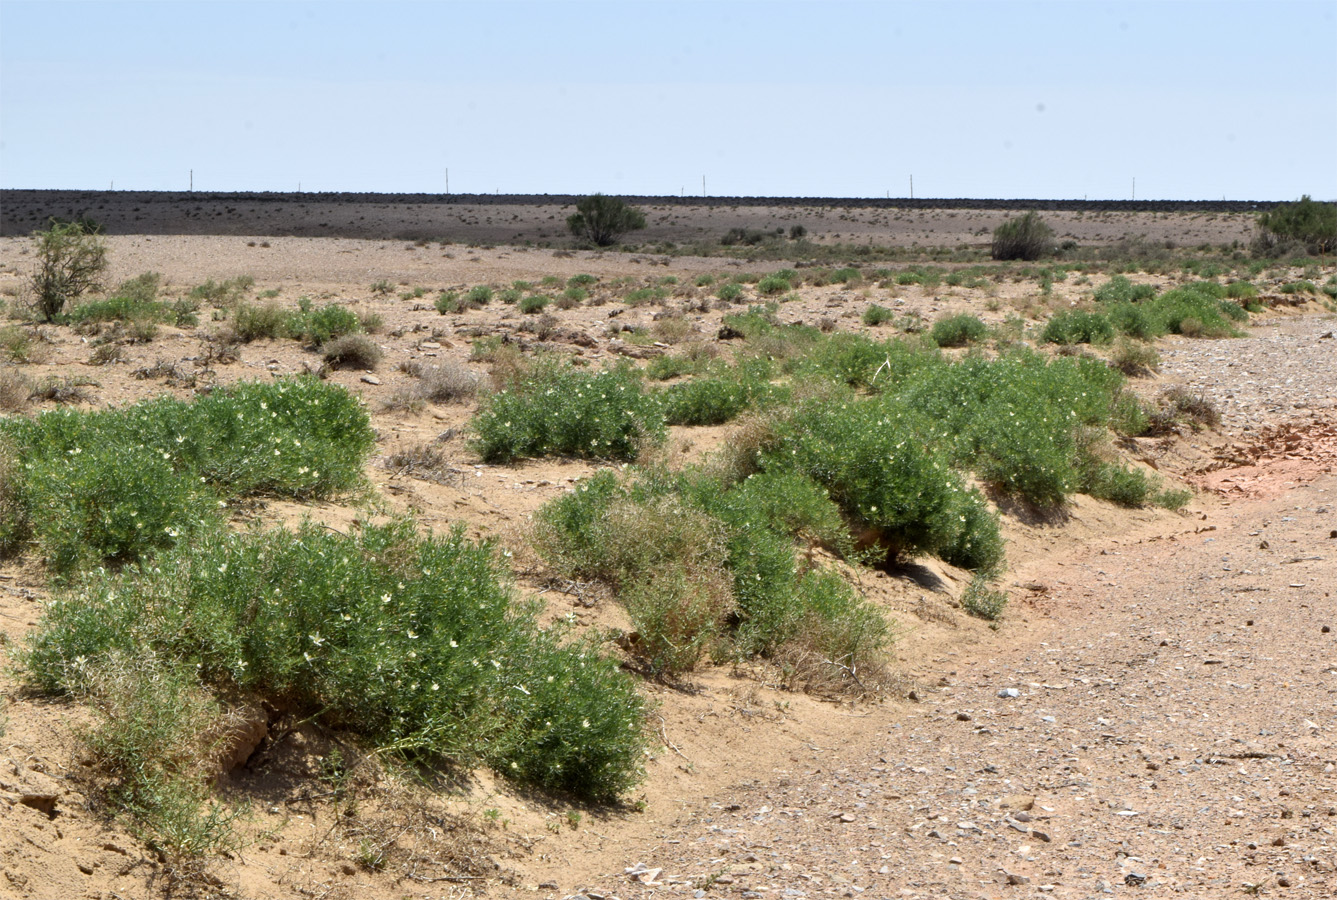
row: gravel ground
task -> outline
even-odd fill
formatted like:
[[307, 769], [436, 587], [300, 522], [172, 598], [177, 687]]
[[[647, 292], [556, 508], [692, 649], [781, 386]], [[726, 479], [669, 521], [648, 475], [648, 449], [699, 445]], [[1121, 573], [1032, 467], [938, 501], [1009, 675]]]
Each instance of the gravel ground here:
[[1337, 316], [1317, 315], [1274, 319], [1268, 324], [1251, 329], [1251, 339], [1185, 340], [1162, 352], [1163, 371], [1172, 378], [1183, 382], [1216, 403], [1221, 410], [1225, 430], [1247, 432], [1257, 427], [1297, 418], [1328, 416], [1337, 405], [1334, 372], [1337, 367]]

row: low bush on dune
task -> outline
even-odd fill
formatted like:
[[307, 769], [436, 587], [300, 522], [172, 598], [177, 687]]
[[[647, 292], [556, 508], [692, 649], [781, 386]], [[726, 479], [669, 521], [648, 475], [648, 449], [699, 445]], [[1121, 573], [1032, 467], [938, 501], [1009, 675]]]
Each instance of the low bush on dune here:
[[588, 374], [556, 361], [542, 361], [512, 381], [507, 388], [486, 398], [472, 421], [475, 449], [488, 462], [507, 462], [521, 458], [553, 455], [603, 459], [634, 459], [643, 447], [661, 443], [665, 436], [662, 411], [657, 400], [645, 392], [638, 374], [625, 367]]
[[374, 439], [366, 413], [356, 398], [342, 389], [309, 378], [271, 383], [241, 383], [189, 403], [165, 397], [121, 409], [91, 412], [60, 408], [32, 419], [0, 419], [0, 440], [16, 459], [12, 488], [18, 514], [0, 521], [0, 548], [13, 549], [31, 538], [56, 572], [68, 573], [99, 562], [134, 563], [216, 523], [219, 505], [236, 496], [269, 495], [307, 499], [329, 496], [358, 484]]
[[[440, 760], [466, 766], [485, 764], [515, 781], [598, 801], [614, 800], [638, 779], [642, 747], [642, 705], [632, 682], [590, 645], [537, 626], [538, 606], [517, 603], [492, 546], [467, 540], [458, 529], [445, 537], [419, 537], [412, 523], [402, 521], [344, 536], [310, 523], [297, 530], [239, 534], [217, 530], [159, 556], [152, 567], [96, 576], [78, 589], [56, 597], [22, 655], [24, 678], [42, 691], [134, 702], [165, 724], [189, 722], [197, 736], [218, 728], [222, 703], [240, 698], [277, 705], [411, 759]], [[174, 798], [198, 796], [199, 769], [178, 767], [155, 741], [125, 739], [121, 718], [113, 715], [90, 736], [123, 798], [152, 831]], [[159, 697], [136, 699], [138, 681], [118, 694], [102, 677], [124, 660], [147, 661], [158, 674]], [[195, 713], [183, 720], [180, 703], [187, 697]]]

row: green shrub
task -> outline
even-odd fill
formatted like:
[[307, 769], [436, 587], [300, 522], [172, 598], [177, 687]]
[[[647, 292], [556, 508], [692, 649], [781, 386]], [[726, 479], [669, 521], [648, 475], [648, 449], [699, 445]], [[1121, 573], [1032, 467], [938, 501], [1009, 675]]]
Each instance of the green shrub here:
[[522, 291], [514, 288], [507, 288], [500, 291], [498, 295], [499, 299], [504, 303], [508, 305], [514, 305], [520, 302], [524, 295]]
[[106, 244], [80, 222], [62, 223], [53, 220], [48, 229], [34, 233], [38, 265], [30, 280], [36, 311], [43, 321], [51, 321], [61, 314], [67, 304], [87, 292], [101, 290], [102, 278], [108, 265]]
[[865, 325], [876, 327], [894, 319], [894, 313], [889, 309], [877, 304], [870, 304], [865, 310], [862, 316], [862, 320]]
[[939, 347], [959, 347], [982, 340], [988, 333], [987, 326], [977, 317], [967, 314], [960, 314], [941, 319], [934, 323], [930, 333], [932, 339]]
[[1135, 284], [1123, 275], [1116, 275], [1095, 291], [1095, 299], [1103, 303], [1113, 304], [1122, 303], [1135, 303], [1150, 299], [1155, 296], [1156, 292], [1154, 286], [1143, 284]]
[[577, 212], [566, 219], [568, 228], [575, 237], [601, 247], [614, 245], [624, 233], [646, 228], [645, 214], [618, 198], [597, 193], [582, 199], [576, 203]]
[[996, 260], [1036, 260], [1052, 251], [1054, 235], [1053, 229], [1045, 223], [1037, 213], [1029, 212], [1021, 217], [1007, 220], [994, 230], [991, 251], [992, 258]]
[[474, 308], [486, 305], [490, 303], [493, 297], [493, 291], [491, 287], [487, 285], [477, 285], [465, 293], [463, 300], [469, 307]]
[[1260, 215], [1258, 221], [1259, 227], [1265, 232], [1280, 239], [1302, 242], [1310, 253], [1318, 255], [1337, 251], [1337, 203], [1313, 201], [1309, 195], [1303, 195], [1300, 201], [1279, 204], [1271, 210]]
[[86, 693], [96, 712], [96, 725], [82, 735], [94, 765], [109, 782], [105, 792], [113, 807], [125, 810], [137, 835], [175, 864], [224, 851], [235, 851], [240, 844], [231, 826], [237, 815], [211, 797], [212, 777], [226, 732], [223, 712], [217, 700], [202, 689], [192, 673], [151, 653], [129, 658], [123, 653], [109, 653], [80, 665], [80, 693]]
[[807, 405], [778, 427], [779, 440], [764, 454], [763, 471], [797, 471], [823, 486], [851, 521], [855, 532], [865, 532], [892, 555], [924, 552], [958, 560], [970, 567], [991, 569], [1001, 563], [997, 519], [972, 517], [979, 531], [967, 532], [971, 506], [988, 507], [976, 491], [968, 490], [943, 453], [926, 445], [919, 433], [919, 424], [902, 410], [890, 410], [878, 403], [818, 404]]
[[1121, 301], [1110, 304], [1105, 311], [1112, 326], [1118, 333], [1144, 341], [1152, 341], [1166, 333], [1165, 323], [1149, 304]]
[[565, 289], [562, 294], [563, 299], [567, 302], [567, 308], [571, 308], [585, 302], [589, 297], [589, 291], [579, 286], [572, 286]]
[[559, 633], [538, 630], [538, 606], [516, 604], [491, 546], [470, 542], [459, 528], [447, 537], [418, 538], [407, 521], [365, 528], [350, 538], [307, 523], [296, 533], [215, 534], [173, 553], [159, 567], [119, 577], [97, 577], [84, 589], [57, 599], [28, 645], [23, 664], [30, 683], [49, 691], [80, 691], [87, 661], [152, 654], [218, 690], [238, 690], [414, 758], [444, 757], [466, 765], [482, 762], [518, 781], [598, 800], [613, 799], [636, 781], [641, 748], [641, 703], [630, 680], [586, 644], [562, 645]]
[[361, 321], [353, 311], [337, 304], [332, 303], [311, 311], [300, 311], [294, 314], [289, 323], [289, 331], [295, 338], [319, 348], [331, 340], [347, 335], [360, 333], [363, 329]]
[[663, 414], [656, 400], [644, 392], [639, 376], [632, 369], [620, 368], [588, 374], [556, 363], [542, 363], [505, 389], [486, 399], [472, 422], [475, 449], [488, 462], [508, 462], [520, 458], [557, 455], [604, 459], [633, 459], [645, 444], [658, 444], [664, 440]]
[[1258, 296], [1258, 289], [1251, 283], [1247, 281], [1233, 281], [1226, 285], [1226, 297], [1230, 299], [1246, 301], [1254, 299]]
[[1091, 344], [1102, 344], [1110, 342], [1114, 335], [1114, 328], [1109, 319], [1102, 314], [1083, 310], [1062, 310], [1054, 315], [1047, 324], [1042, 334], [1042, 340], [1047, 343], [1068, 344], [1086, 343]]
[[1247, 319], [1247, 314], [1237, 304], [1222, 302], [1224, 287], [1208, 282], [1199, 282], [1173, 289], [1162, 294], [1148, 304], [1152, 315], [1158, 317], [1166, 331], [1187, 336], [1216, 338], [1238, 336], [1238, 332], [1228, 320], [1241, 314]]
[[741, 284], [733, 282], [727, 282], [719, 286], [716, 292], [717, 299], [727, 302], [738, 302], [744, 293], [744, 289]]
[[758, 293], [764, 296], [769, 296], [786, 292], [790, 290], [792, 286], [788, 280], [778, 275], [768, 275], [759, 281], [757, 287]]
[[207, 302], [220, 307], [232, 305], [241, 299], [254, 286], [254, 279], [250, 276], [239, 276], [219, 282], [209, 279], [204, 283], [193, 288], [188, 295], [192, 300], [200, 302]]
[[994, 621], [1002, 616], [1008, 601], [1007, 595], [1003, 592], [989, 587], [986, 578], [978, 576], [970, 582], [961, 599], [962, 608], [970, 615], [989, 621]]
[[292, 315], [272, 301], [261, 306], [247, 303], [239, 304], [233, 316], [232, 329], [237, 338], [245, 344], [260, 339], [275, 339], [288, 336]]
[[567, 287], [584, 288], [597, 283], [599, 279], [595, 276], [590, 274], [582, 273], [573, 276], [567, 280]]
[[1290, 295], [1303, 293], [1315, 295], [1319, 293], [1319, 289], [1313, 282], [1301, 280], [1286, 283], [1280, 286], [1279, 291], [1284, 294]]
[[434, 308], [442, 315], [458, 313], [463, 311], [464, 307], [458, 292], [450, 291], [442, 291], [433, 303]]
[[519, 304], [519, 308], [522, 313], [528, 315], [537, 314], [543, 311], [549, 303], [551, 298], [544, 295], [539, 295], [535, 294], [523, 298]]
[[699, 376], [690, 381], [673, 385], [663, 390], [660, 396], [663, 402], [664, 417], [667, 424], [692, 426], [717, 425], [732, 420], [744, 411], [772, 398], [776, 392], [769, 382], [769, 366], [763, 361], [754, 361], [709, 377]]
[[10, 468], [11, 493], [21, 514], [7, 521], [0, 542], [12, 544], [31, 532], [54, 570], [63, 573], [103, 561], [122, 563], [136, 561], [214, 524], [221, 499], [263, 494], [300, 498], [326, 497], [361, 483], [363, 464], [375, 441], [367, 416], [355, 397], [342, 389], [310, 378], [270, 383], [242, 382], [189, 403], [166, 397], [115, 410], [89, 412], [61, 408], [32, 419], [0, 420], [0, 446], [8, 446], [20, 465]]

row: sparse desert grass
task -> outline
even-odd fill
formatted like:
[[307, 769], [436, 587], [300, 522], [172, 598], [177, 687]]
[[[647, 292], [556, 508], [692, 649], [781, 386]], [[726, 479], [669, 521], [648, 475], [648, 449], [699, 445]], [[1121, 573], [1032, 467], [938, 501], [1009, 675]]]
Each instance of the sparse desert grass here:
[[1171, 433], [1182, 423], [1186, 423], [1195, 431], [1202, 427], [1213, 428], [1220, 424], [1220, 413], [1214, 404], [1204, 396], [1193, 393], [1182, 387], [1175, 386], [1165, 389], [1157, 399], [1155, 409], [1149, 414], [1146, 429], [1146, 434], [1159, 435]]
[[220, 307], [229, 307], [240, 301], [254, 286], [254, 278], [248, 275], [243, 275], [219, 282], [209, 279], [193, 288], [188, 295], [190, 299]]
[[478, 375], [466, 367], [446, 360], [438, 365], [429, 366], [421, 363], [412, 363], [404, 370], [417, 379], [412, 384], [396, 392], [389, 402], [390, 408], [412, 408], [425, 402], [444, 403], [459, 403], [471, 401], [478, 394], [481, 380]]
[[18, 413], [26, 410], [33, 391], [34, 386], [31, 380], [16, 368], [5, 366], [0, 366], [0, 412], [11, 413]]
[[1145, 377], [1160, 370], [1160, 356], [1154, 347], [1147, 344], [1136, 342], [1122, 337], [1112, 351], [1110, 361], [1112, 365], [1125, 375], [1131, 377]]

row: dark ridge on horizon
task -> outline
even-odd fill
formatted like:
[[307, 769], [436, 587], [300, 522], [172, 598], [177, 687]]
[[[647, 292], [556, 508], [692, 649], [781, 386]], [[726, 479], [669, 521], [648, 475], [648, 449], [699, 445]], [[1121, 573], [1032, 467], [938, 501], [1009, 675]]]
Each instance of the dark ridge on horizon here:
[[[881, 208], [940, 210], [1006, 210], [1157, 212], [1254, 212], [1270, 209], [1285, 201], [1229, 200], [1120, 200], [1056, 199], [792, 197], [638, 195], [618, 194], [621, 198], [635, 204], [709, 207], [734, 206]], [[125, 200], [144, 202], [219, 202], [439, 204], [498, 205], [547, 205], [572, 206], [586, 194], [454, 194], [432, 193], [212, 191], [125, 191], [0, 188], [0, 216], [8, 202], [33, 203], [45, 199], [55, 202]]]

